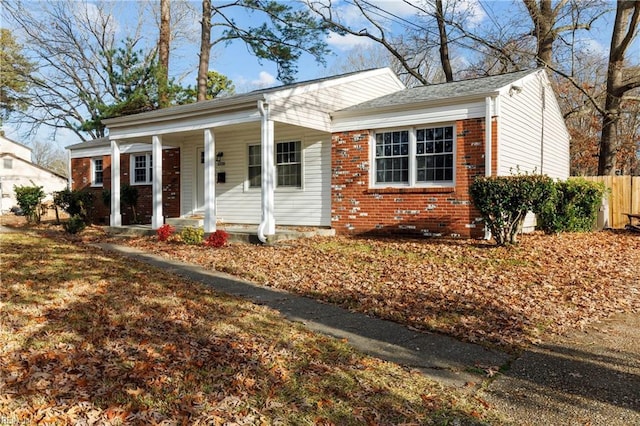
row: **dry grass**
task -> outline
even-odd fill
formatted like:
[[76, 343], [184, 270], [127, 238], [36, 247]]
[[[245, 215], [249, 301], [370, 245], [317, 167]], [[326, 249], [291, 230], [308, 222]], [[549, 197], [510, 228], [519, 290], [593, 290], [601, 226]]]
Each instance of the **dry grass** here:
[[0, 286], [0, 418], [18, 424], [428, 424], [475, 424], [480, 421], [501, 422], [485, 407], [483, 401], [458, 395], [398, 366], [360, 355], [343, 342], [314, 334], [284, 320], [277, 312], [217, 293], [202, 285], [180, 279], [161, 271], [75, 243], [100, 236], [94, 229], [79, 239], [45, 238], [34, 233], [0, 234], [1, 281]]

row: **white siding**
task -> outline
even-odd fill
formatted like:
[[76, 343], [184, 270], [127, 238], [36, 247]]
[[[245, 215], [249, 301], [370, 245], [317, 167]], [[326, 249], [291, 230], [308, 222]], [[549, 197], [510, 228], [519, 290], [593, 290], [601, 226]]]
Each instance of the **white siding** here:
[[[58, 176], [46, 170], [40, 168], [22, 159], [9, 156], [4, 156], [0, 155], [0, 211], [4, 213], [17, 204], [15, 196], [14, 186], [42, 186], [46, 196], [45, 200], [52, 200], [52, 192], [57, 191], [64, 190], [67, 186], [67, 179]], [[5, 158], [12, 159], [12, 169], [7, 169], [2, 168], [2, 160]]]
[[543, 71], [526, 77], [513, 85], [521, 87], [521, 91], [506, 91], [498, 97], [500, 104], [498, 126], [498, 175], [508, 175], [517, 171], [543, 173], [555, 178], [566, 178], [569, 174], [569, 138], [553, 92]]
[[390, 112], [378, 113], [373, 112], [352, 117], [343, 117], [335, 118], [333, 123], [332, 130], [334, 132], [396, 127], [419, 125], [430, 123], [448, 122], [467, 119], [484, 117], [485, 113], [485, 100], [478, 101], [428, 107], [422, 105], [419, 107], [408, 105], [402, 109]]
[[344, 82], [340, 80], [322, 83], [316, 86], [312, 85], [302, 93], [281, 94], [277, 94], [272, 102], [272, 118], [277, 121], [294, 125], [325, 131], [329, 131], [331, 123], [328, 112], [335, 111], [401, 90], [404, 86], [397, 84], [397, 79], [388, 73], [376, 72], [372, 74], [365, 74], [356, 78], [347, 78]]
[[[303, 155], [303, 189], [275, 188], [275, 216], [277, 225], [316, 226], [330, 226], [330, 134], [276, 123], [275, 128], [275, 142], [301, 140]], [[224, 165], [216, 166], [216, 172], [226, 172], [226, 182], [216, 184], [217, 219], [227, 223], [258, 224], [261, 216], [260, 189], [250, 189], [246, 187], [248, 154], [248, 145], [260, 143], [260, 126], [252, 124], [239, 129], [214, 129], [216, 152], [223, 152]], [[192, 214], [196, 203], [196, 157], [197, 149], [203, 147], [203, 138], [192, 137], [184, 141], [181, 146], [181, 183], [182, 215]]]
[[0, 153], [10, 153], [28, 162], [31, 162], [31, 156], [32, 152], [30, 148], [21, 144], [15, 142], [0, 135]]

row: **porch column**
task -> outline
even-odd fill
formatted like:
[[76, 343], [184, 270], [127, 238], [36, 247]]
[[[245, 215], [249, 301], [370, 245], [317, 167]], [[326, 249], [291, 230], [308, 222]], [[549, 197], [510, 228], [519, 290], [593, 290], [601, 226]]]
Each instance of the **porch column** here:
[[215, 141], [215, 136], [212, 129], [206, 129], [204, 132], [204, 206], [205, 211], [204, 216], [204, 233], [216, 232], [216, 220], [217, 214], [216, 210], [215, 189], [215, 158], [216, 154]]
[[262, 117], [261, 128], [261, 168], [262, 172], [261, 181], [261, 196], [262, 218], [261, 224], [258, 235], [261, 239], [267, 236], [275, 234], [274, 199], [274, 194], [276, 175], [274, 157], [275, 153], [274, 144], [274, 123], [269, 116], [269, 105], [263, 101], [259, 101], [258, 106]]
[[152, 138], [152, 229], [157, 229], [162, 226], [164, 221], [163, 217], [162, 194], [162, 136], [154, 135]]
[[111, 140], [111, 196], [110, 226], [117, 227], [122, 226], [120, 195], [121, 180], [120, 159], [120, 148], [119, 143], [115, 140]]

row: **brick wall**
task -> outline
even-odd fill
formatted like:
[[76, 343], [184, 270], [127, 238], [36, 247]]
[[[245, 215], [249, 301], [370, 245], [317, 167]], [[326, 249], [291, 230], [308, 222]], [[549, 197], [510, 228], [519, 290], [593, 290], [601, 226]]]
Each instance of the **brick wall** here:
[[[484, 153], [485, 146], [484, 141], [485, 119], [481, 118], [457, 121], [456, 126], [456, 186], [449, 188], [392, 188], [370, 189], [369, 172], [371, 166], [369, 160], [369, 131], [355, 131], [332, 134], [332, 175], [331, 179], [332, 197], [332, 226], [338, 234], [411, 234], [415, 235], [478, 238], [484, 235], [483, 224], [478, 222], [479, 214], [471, 202], [468, 189], [475, 176], [485, 174]], [[497, 163], [496, 134], [495, 119], [492, 126], [493, 135], [492, 168], [495, 172]]]
[[[111, 161], [110, 156], [103, 156], [103, 187], [97, 188], [91, 188], [91, 158], [79, 158], [71, 160], [73, 184], [73, 189], [86, 189], [95, 193], [93, 220], [97, 223], [108, 223], [109, 208], [102, 203], [102, 188], [111, 190]], [[168, 217], [180, 217], [180, 149], [163, 149], [163, 177], [162, 181], [163, 203], [163, 216]], [[147, 185], [136, 185], [139, 196], [136, 210], [138, 221], [142, 223], [151, 223], [152, 209], [152, 184]], [[121, 166], [121, 184], [130, 184], [130, 154], [121, 154], [120, 160]], [[122, 205], [121, 209], [123, 225], [131, 224], [134, 216], [131, 207]]]

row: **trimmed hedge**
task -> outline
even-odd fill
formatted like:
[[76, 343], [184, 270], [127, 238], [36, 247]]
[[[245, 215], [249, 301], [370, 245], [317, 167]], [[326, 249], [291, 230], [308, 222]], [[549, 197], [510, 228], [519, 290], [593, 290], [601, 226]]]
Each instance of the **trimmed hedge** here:
[[587, 232], [592, 231], [597, 220], [597, 216], [606, 187], [601, 183], [592, 182], [578, 178], [556, 182], [554, 198], [547, 203], [539, 214], [540, 228], [547, 233], [570, 232]]

